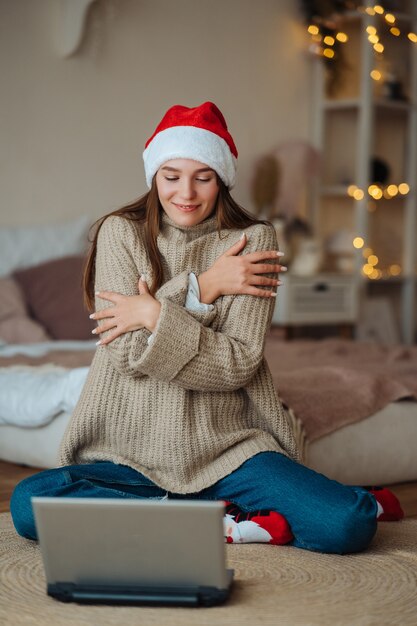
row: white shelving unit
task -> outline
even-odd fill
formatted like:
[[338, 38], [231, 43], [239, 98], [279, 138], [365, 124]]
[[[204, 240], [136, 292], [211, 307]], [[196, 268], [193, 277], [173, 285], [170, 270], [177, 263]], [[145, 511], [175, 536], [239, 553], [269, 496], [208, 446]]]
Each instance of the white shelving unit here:
[[[381, 27], [383, 16], [354, 11], [343, 16], [338, 27], [349, 34], [349, 41], [343, 49], [348, 65], [341, 89], [330, 98], [326, 96], [324, 63], [320, 57], [314, 58], [314, 96], [313, 143], [323, 155], [323, 166], [321, 176], [314, 186], [311, 218], [316, 234], [324, 239], [339, 229], [345, 229], [364, 239], [366, 247], [374, 248], [371, 241], [383, 239], [385, 227], [386, 244], [375, 250], [375, 254], [387, 252], [402, 269], [400, 277], [372, 280], [361, 272], [364, 261], [361, 249], [355, 251], [354, 281], [360, 303], [372, 295], [377, 283], [398, 310], [398, 322], [402, 342], [412, 344], [416, 337], [417, 155], [417, 44], [392, 36], [382, 55], [377, 54], [368, 40], [367, 26]], [[410, 186], [409, 194], [390, 200], [384, 199], [374, 202], [374, 212], [370, 212], [368, 188], [373, 182], [371, 174], [371, 159], [373, 155], [382, 158], [390, 164], [391, 178], [386, 184], [405, 182]], [[377, 83], [370, 74], [377, 64], [394, 63], [400, 71], [407, 98], [403, 100], [386, 98], [376, 92]], [[417, 32], [417, 0], [410, 0], [407, 6], [408, 13], [397, 13], [391, 10], [400, 29]], [[355, 201], [346, 191], [350, 183], [365, 191], [364, 198]]]

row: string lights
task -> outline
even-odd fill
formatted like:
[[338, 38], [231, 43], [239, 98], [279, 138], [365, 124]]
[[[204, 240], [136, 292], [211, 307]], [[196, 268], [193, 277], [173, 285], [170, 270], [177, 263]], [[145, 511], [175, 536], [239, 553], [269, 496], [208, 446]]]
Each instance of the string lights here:
[[382, 278], [394, 278], [400, 275], [402, 271], [401, 265], [397, 263], [391, 264], [386, 268], [383, 269], [378, 267], [380, 260], [371, 247], [365, 247], [365, 240], [361, 237], [355, 237], [353, 241], [353, 246], [357, 249], [362, 249], [362, 255], [365, 261], [363, 264], [361, 269], [362, 275], [372, 280], [378, 280]]
[[[405, 196], [410, 192], [410, 186], [404, 182], [397, 185], [395, 184], [390, 184], [385, 187], [380, 186], [376, 184], [371, 184], [366, 191], [371, 198], [375, 200], [379, 200], [383, 198], [388, 199], [388, 200], [398, 195]], [[352, 184], [347, 189], [347, 194], [357, 200], [362, 200], [365, 195], [365, 191], [357, 186]]]
[[[336, 59], [338, 55], [338, 50], [335, 43], [346, 43], [349, 39], [348, 35], [337, 28], [337, 18], [332, 21], [322, 19], [320, 16], [313, 16], [312, 23], [308, 25], [307, 31], [311, 36], [311, 40], [310, 51], [314, 54], [325, 57], [327, 59]], [[386, 28], [386, 32], [395, 37], [405, 36], [413, 43], [417, 43], [417, 34], [411, 31], [404, 30], [400, 30], [397, 25], [397, 18], [393, 13], [386, 11], [382, 5], [377, 4], [372, 7], [357, 6], [353, 9], [360, 13], [365, 13], [371, 16], [378, 16], [383, 20], [381, 26]], [[381, 40], [381, 35], [375, 26], [369, 26], [365, 29], [368, 34], [368, 40], [372, 45], [375, 52], [379, 55], [383, 54], [385, 47]], [[375, 78], [376, 81], [381, 78]]]
[[[349, 36], [339, 28], [341, 21], [338, 17], [343, 18], [343, 10], [339, 15], [336, 6], [333, 13], [325, 11], [320, 15], [311, 8], [322, 9], [321, 5], [305, 2], [309, 7], [309, 24], [307, 29], [311, 38], [310, 51], [330, 64], [326, 65], [330, 76], [336, 82], [337, 73], [336, 66], [343, 67], [343, 47], [338, 46], [349, 41]], [[417, 34], [406, 28], [407, 21], [404, 15], [395, 15], [379, 4], [372, 6], [364, 6], [345, 1], [345, 10], [354, 11], [376, 17], [375, 24], [366, 27], [367, 38], [376, 54], [376, 59], [380, 60], [385, 50], [386, 38], [388, 37], [408, 39], [412, 44], [417, 44]], [[399, 196], [406, 196], [410, 191], [410, 187], [405, 181], [398, 184], [391, 183], [385, 186], [371, 183], [366, 190], [352, 184], [347, 189], [347, 194], [356, 201], [367, 201], [368, 211], [372, 212], [376, 210], [378, 201], [389, 200]], [[393, 263], [384, 268], [380, 267], [380, 259], [371, 247], [367, 246], [363, 237], [356, 236], [352, 242], [354, 248], [361, 251], [364, 260], [361, 270], [363, 276], [373, 280], [378, 280], [382, 278], [393, 278], [401, 275], [403, 269], [399, 263]], [[380, 69], [375, 68], [370, 71], [370, 78], [375, 81], [380, 81], [389, 88], [394, 86], [388, 82], [393, 77], [384, 76]], [[389, 98], [404, 99], [403, 96], [389, 92]], [[332, 91], [332, 84], [328, 82], [328, 94]], [[401, 29], [396, 21], [401, 21]]]
[[[373, 211], [376, 209], [376, 204], [372, 201], [384, 199], [388, 200], [398, 196], [405, 196], [410, 192], [410, 188], [408, 184], [404, 182], [399, 184], [390, 184], [385, 187], [374, 184], [369, 185], [368, 189], [364, 190], [354, 185], [350, 185], [347, 189], [347, 194], [354, 199], [358, 201], [364, 199], [367, 193], [372, 202], [368, 202], [368, 210]], [[362, 266], [361, 270], [363, 275], [372, 280], [377, 280], [383, 278], [392, 278], [400, 275], [402, 271], [401, 265], [396, 263], [390, 265], [384, 269], [377, 267], [380, 261], [378, 257], [370, 247], [365, 247], [365, 240], [361, 237], [355, 237], [352, 243], [354, 248], [359, 249], [363, 249], [362, 254], [366, 262]]]

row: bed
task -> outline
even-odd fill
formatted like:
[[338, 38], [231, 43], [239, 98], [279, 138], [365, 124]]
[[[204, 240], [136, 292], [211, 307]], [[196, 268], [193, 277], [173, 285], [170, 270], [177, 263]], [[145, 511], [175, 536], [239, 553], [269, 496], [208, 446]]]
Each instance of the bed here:
[[[0, 364], [0, 459], [42, 468], [52, 467], [56, 464], [59, 444], [83, 385], [96, 347], [91, 338], [92, 323], [83, 307], [81, 289], [81, 274], [86, 245], [87, 219], [81, 218], [72, 222], [47, 229], [5, 229], [0, 232]], [[265, 354], [278, 392], [283, 400], [304, 455], [304, 462], [314, 469], [347, 484], [376, 485], [417, 480], [417, 347], [393, 346], [337, 339], [284, 342], [272, 327], [266, 339]], [[59, 228], [66, 235], [58, 250]]]

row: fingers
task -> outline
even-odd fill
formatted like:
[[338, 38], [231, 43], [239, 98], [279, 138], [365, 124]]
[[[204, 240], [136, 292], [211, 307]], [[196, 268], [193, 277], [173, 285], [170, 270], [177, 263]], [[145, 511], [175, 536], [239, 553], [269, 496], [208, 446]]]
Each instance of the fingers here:
[[120, 300], [121, 296], [122, 295], [111, 291], [96, 291], [95, 294], [98, 298], [105, 300], [107, 300], [111, 302], [116, 303]]
[[124, 334], [120, 331], [115, 331], [115, 332], [108, 336], [104, 338], [102, 338], [98, 341], [96, 343], [97, 346], [101, 346], [109, 344], [111, 342], [122, 334]]
[[282, 283], [279, 279], [265, 278], [267, 277], [258, 276], [254, 276], [251, 280], [251, 285], [249, 286], [254, 286], [260, 285], [269, 287], [282, 285]]
[[277, 295], [277, 293], [273, 291], [251, 287], [244, 291], [245, 294], [259, 297], [268, 298], [275, 298]]
[[247, 242], [247, 237], [245, 233], [243, 232], [239, 240], [225, 252], [223, 256], [232, 256], [236, 255], [246, 246]]
[[92, 313], [89, 317], [90, 319], [99, 320], [114, 317], [114, 313], [113, 308], [115, 307], [108, 307], [100, 311]]
[[108, 323], [98, 326], [91, 331], [93, 335], [94, 334], [100, 334], [108, 331], [116, 327], [115, 323], [109, 322]]
[[92, 330], [92, 334], [97, 335], [113, 330], [113, 332], [106, 337], [101, 337], [96, 343], [96, 345], [105, 345], [109, 343], [118, 337], [123, 334], [123, 329], [119, 328], [112, 322], [108, 322], [96, 327]]
[[252, 264], [251, 269], [254, 273], [258, 274], [265, 273], [279, 273], [283, 271], [285, 272], [287, 268], [283, 269], [284, 266], [278, 265], [267, 264], [255, 263], [257, 264]]
[[138, 280], [139, 292], [140, 294], [149, 293], [149, 288], [146, 281], [146, 277], [143, 273], [140, 277], [139, 282]]
[[246, 260], [253, 262], [257, 262], [268, 259], [275, 259], [283, 257], [284, 253], [279, 251], [273, 250], [262, 250], [260, 251], [256, 251], [249, 253], [245, 256]]

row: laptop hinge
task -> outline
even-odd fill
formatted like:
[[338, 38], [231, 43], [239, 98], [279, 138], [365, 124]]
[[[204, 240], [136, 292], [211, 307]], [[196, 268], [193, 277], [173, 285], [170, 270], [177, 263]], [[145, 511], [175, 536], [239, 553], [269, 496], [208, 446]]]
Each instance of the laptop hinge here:
[[227, 590], [220, 589], [213, 587], [203, 587], [183, 586], [169, 587], [94, 585], [67, 583], [48, 584], [47, 591], [49, 595], [60, 601], [94, 604], [107, 604], [169, 606], [197, 606], [201, 605], [208, 606], [224, 601], [228, 596]]

